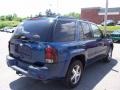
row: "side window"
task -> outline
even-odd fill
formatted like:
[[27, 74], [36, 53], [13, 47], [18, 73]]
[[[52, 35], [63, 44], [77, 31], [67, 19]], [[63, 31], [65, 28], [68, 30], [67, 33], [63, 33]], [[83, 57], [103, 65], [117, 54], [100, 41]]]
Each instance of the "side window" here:
[[101, 37], [101, 33], [99, 29], [95, 24], [91, 24], [91, 27], [93, 31], [93, 34], [94, 38], [100, 38]]
[[54, 35], [54, 41], [64, 41], [62, 42], [67, 41], [71, 41], [75, 40], [75, 34], [76, 26], [76, 22], [72, 20], [58, 20], [55, 28]]
[[84, 34], [81, 24], [81, 22], [78, 22], [78, 28], [80, 32], [79, 35], [80, 33], [80, 39], [84, 39]]
[[91, 31], [88, 23], [84, 22], [82, 22], [83, 31], [84, 33], [84, 37], [85, 39], [89, 39], [94, 38], [92, 36], [92, 32]]

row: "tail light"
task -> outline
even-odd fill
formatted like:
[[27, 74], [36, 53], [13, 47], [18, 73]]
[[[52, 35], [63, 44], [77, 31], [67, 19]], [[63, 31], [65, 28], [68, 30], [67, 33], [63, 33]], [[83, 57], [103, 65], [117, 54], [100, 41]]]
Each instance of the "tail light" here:
[[56, 49], [50, 46], [47, 46], [45, 49], [45, 59], [47, 63], [57, 63], [58, 56], [57, 53]]

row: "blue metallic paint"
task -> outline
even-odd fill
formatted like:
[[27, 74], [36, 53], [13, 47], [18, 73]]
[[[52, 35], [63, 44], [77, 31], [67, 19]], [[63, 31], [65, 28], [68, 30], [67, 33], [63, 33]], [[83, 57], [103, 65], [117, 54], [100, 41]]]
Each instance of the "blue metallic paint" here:
[[[79, 40], [79, 35], [76, 31], [76, 34], [75, 41], [65, 42], [42, 42], [36, 43], [28, 42], [24, 42], [20, 40], [11, 39], [10, 43], [20, 44], [21, 43], [29, 47], [32, 51], [32, 58], [28, 61], [32, 61], [29, 63], [32, 63], [37, 62], [42, 63], [43, 66], [35, 66], [32, 64], [31, 64], [24, 62], [20, 61], [22, 60], [25, 59], [26, 61], [28, 60], [27, 58], [17, 58], [8, 56], [7, 59], [7, 63], [9, 67], [13, 68], [17, 71], [21, 69], [18, 68], [20, 68], [24, 70], [29, 74], [25, 75], [31, 77], [36, 78], [42, 80], [46, 80], [56, 78], [61, 78], [65, 77], [66, 74], [72, 59], [73, 58], [76, 56], [80, 55], [84, 55], [85, 57], [85, 67], [88, 64], [92, 63], [98, 60], [98, 56], [100, 55], [105, 56], [110, 45], [113, 45], [112, 41], [108, 39], [102, 38], [101, 39], [101, 40], [94, 39], [86, 40]], [[58, 53], [58, 62], [54, 64], [49, 64], [45, 62], [45, 53], [44, 49], [48, 46], [46, 45], [49, 45], [56, 49]], [[20, 57], [20, 55], [14, 52], [14, 46], [12, 52], [12, 53], [19, 57]], [[17, 66], [17, 68], [15, 67], [11, 67], [13, 66]], [[22, 71], [20, 72], [24, 74], [26, 74], [22, 72]], [[20, 60], [18, 59], [22, 59]], [[77, 30], [78, 32], [78, 29]]]

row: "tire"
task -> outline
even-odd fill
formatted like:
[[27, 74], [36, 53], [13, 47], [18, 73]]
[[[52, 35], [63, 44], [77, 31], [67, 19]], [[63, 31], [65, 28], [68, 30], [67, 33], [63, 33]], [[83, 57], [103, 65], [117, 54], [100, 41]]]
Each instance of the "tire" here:
[[104, 62], [109, 63], [112, 59], [112, 52], [113, 50], [111, 46], [108, 50], [108, 52], [106, 58], [104, 58]]
[[118, 42], [116, 41], [118, 40], [113, 40], [114, 43]]
[[75, 60], [75, 61], [71, 63], [68, 69], [66, 76], [64, 80], [65, 85], [69, 88], [73, 88], [77, 86], [79, 83], [80, 82], [83, 71], [83, 66], [80, 60]]

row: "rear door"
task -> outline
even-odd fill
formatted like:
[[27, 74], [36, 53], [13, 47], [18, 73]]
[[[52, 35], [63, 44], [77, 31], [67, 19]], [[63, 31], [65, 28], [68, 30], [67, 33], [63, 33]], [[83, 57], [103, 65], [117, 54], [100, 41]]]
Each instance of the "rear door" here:
[[92, 33], [93, 31], [93, 36], [97, 46], [97, 48], [95, 52], [97, 57], [101, 56], [99, 57], [103, 58], [101, 57], [106, 54], [107, 46], [105, 44], [105, 40], [103, 38], [103, 34], [102, 33], [96, 24], [92, 24], [91, 22], [90, 26], [91, 26]]
[[73, 51], [77, 49], [76, 36], [77, 36], [76, 33], [77, 29], [76, 31], [76, 20], [62, 19], [58, 19], [55, 27], [53, 35], [53, 39], [54, 41], [52, 45], [58, 50], [59, 54], [58, 54], [60, 59], [58, 60], [61, 61], [69, 60], [68, 58], [72, 57], [72, 54], [73, 56], [75, 52]]
[[[92, 58], [95, 58], [96, 54], [95, 52], [97, 47], [96, 42], [93, 37], [92, 32], [91, 30], [88, 22], [82, 22], [84, 21], [80, 22], [79, 23], [80, 37], [80, 44], [81, 42], [86, 50], [86, 53], [87, 59], [89, 63], [93, 63], [90, 61], [95, 59]], [[81, 26], [82, 24], [82, 28]]]

